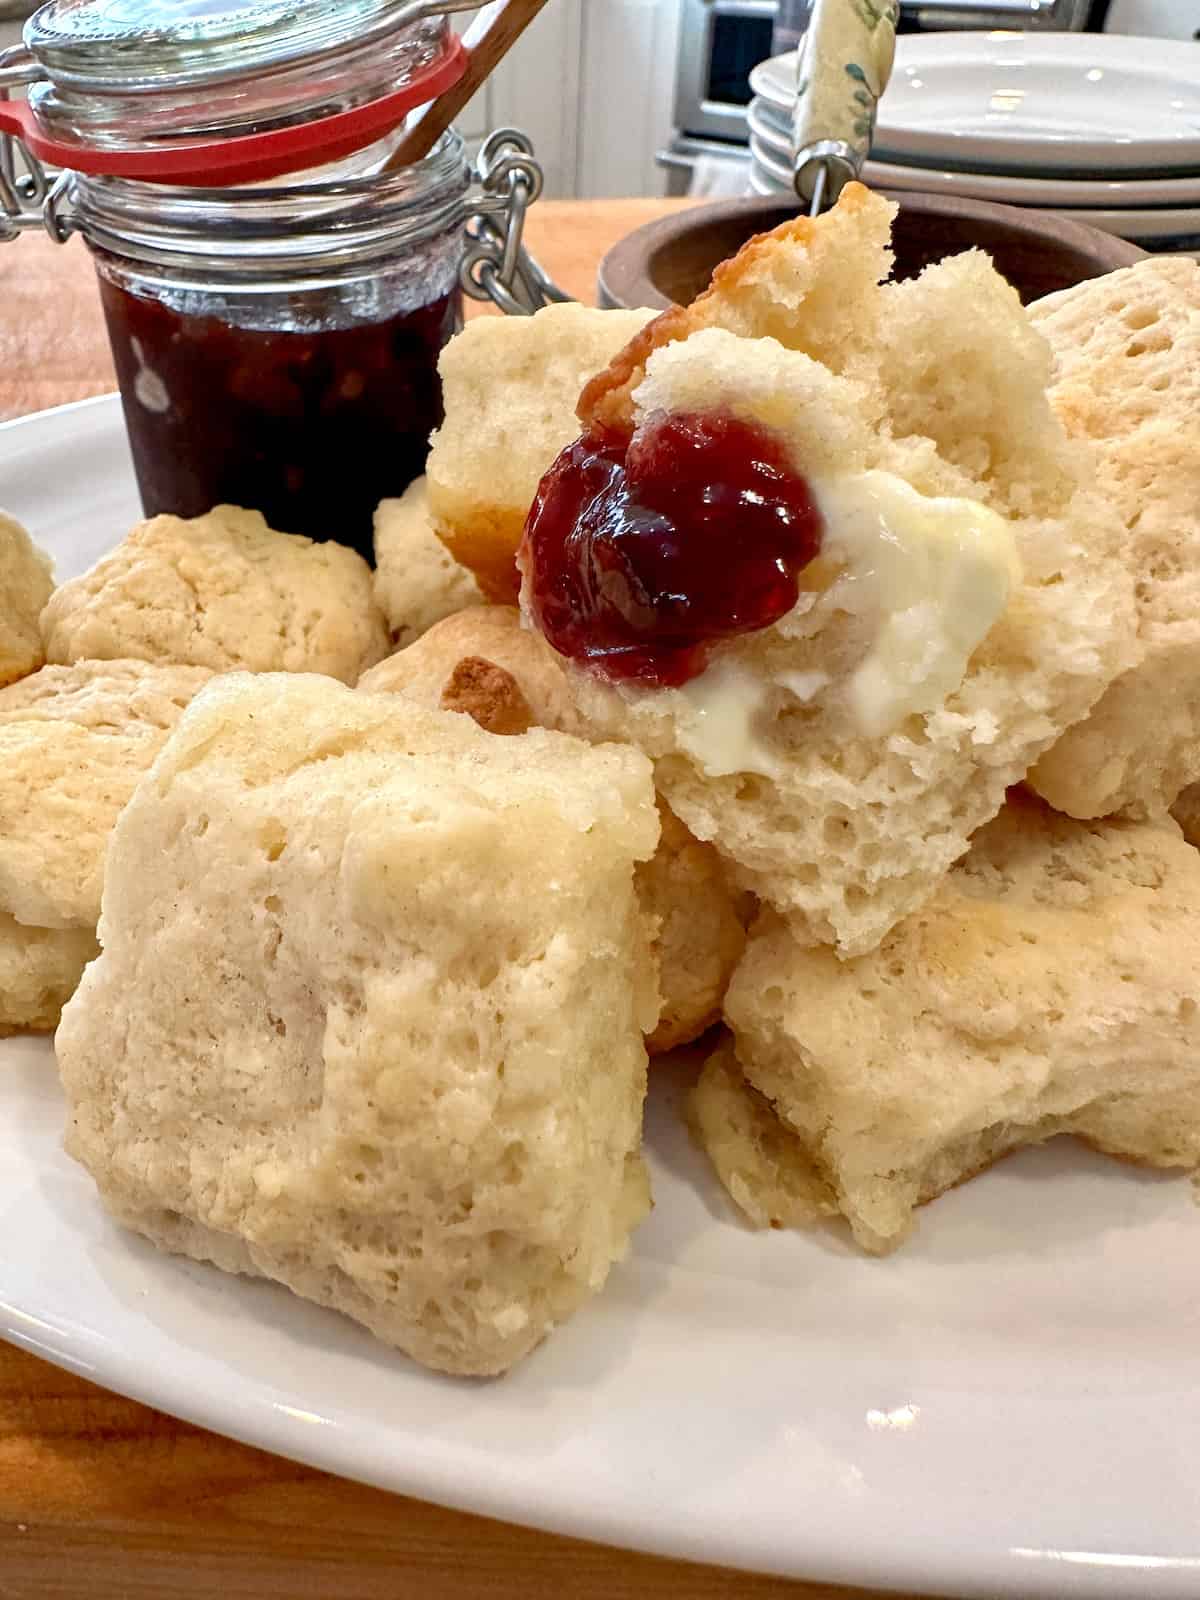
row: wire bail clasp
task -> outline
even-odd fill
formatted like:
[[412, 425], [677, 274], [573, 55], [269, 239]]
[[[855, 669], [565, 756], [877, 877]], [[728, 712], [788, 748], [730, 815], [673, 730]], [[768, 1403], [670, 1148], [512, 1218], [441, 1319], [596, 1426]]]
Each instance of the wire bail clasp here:
[[[45, 203], [51, 191], [51, 181], [41, 163], [18, 137], [0, 130], [0, 243], [16, 239], [22, 232], [43, 227], [45, 221]], [[10, 87], [32, 83], [42, 76], [40, 67], [24, 47], [16, 46], [0, 53], [0, 104], [10, 101]]]
[[569, 302], [571, 297], [552, 281], [522, 243], [527, 210], [540, 197], [545, 179], [529, 137], [515, 129], [504, 128], [494, 131], [482, 145], [476, 163], [476, 177], [484, 193], [475, 203], [466, 225], [467, 246], [460, 269], [460, 284], [467, 295], [477, 300], [492, 300], [505, 314], [526, 316], [548, 304]]

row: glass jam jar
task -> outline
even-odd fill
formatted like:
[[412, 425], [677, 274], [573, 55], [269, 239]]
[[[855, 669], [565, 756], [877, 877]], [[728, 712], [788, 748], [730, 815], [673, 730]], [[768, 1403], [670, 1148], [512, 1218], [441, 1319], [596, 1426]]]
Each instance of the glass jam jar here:
[[76, 220], [93, 253], [141, 496], [147, 512], [196, 516], [219, 502], [259, 509], [277, 530], [336, 539], [371, 557], [373, 511], [383, 497], [398, 495], [424, 468], [430, 433], [442, 421], [437, 356], [463, 320], [459, 273], [470, 176], [459, 137], [451, 131], [421, 163], [383, 173], [380, 150], [299, 180], [209, 191], [105, 177], [80, 177], [75, 196]]
[[[50, 0], [26, 24], [23, 47], [0, 54], [0, 240], [42, 224], [61, 242], [79, 230], [93, 253], [141, 494], [147, 511], [196, 515], [223, 501], [259, 509], [277, 529], [344, 541], [371, 559], [373, 509], [423, 471], [430, 433], [442, 419], [437, 355], [461, 323], [461, 289], [521, 312], [559, 294], [519, 246], [525, 208], [540, 192], [541, 174], [522, 135], [506, 129], [484, 145], [474, 196], [460, 138], [448, 131], [422, 161], [390, 167], [408, 113], [460, 79], [468, 61], [444, 14], [471, 8], [467, 0]], [[49, 192], [43, 162], [62, 170]], [[7, 99], [16, 84], [28, 87], [24, 104]]]

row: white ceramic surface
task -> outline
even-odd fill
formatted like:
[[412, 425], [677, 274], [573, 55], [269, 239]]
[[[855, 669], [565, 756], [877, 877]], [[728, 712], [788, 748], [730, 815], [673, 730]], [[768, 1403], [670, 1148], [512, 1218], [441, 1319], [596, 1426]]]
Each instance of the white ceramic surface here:
[[[870, 160], [864, 174], [873, 184], [899, 189], [959, 195], [1005, 203], [1038, 207], [1111, 208], [1200, 207], [1200, 174], [1187, 177], [1079, 180], [1032, 177], [1016, 174], [985, 173]], [[748, 108], [749, 128], [761, 146], [786, 162], [791, 160], [791, 141], [787, 116], [756, 99]]]
[[[879, 157], [916, 157], [946, 165], [1069, 173], [1075, 177], [1172, 168], [1200, 170], [1200, 44], [1097, 34], [949, 32], [901, 36], [893, 73], [880, 105], [873, 149]], [[764, 61], [750, 74], [753, 92], [779, 109], [788, 109], [794, 91], [795, 53]]]
[[[576, 1535], [799, 1576], [957, 1596], [1193, 1600], [1200, 1587], [1200, 1221], [1188, 1183], [1117, 1165], [1065, 1141], [1012, 1159], [926, 1209], [914, 1241], [886, 1261], [862, 1258], [839, 1231], [755, 1234], [740, 1227], [684, 1131], [678, 1109], [690, 1068], [680, 1061], [656, 1069], [646, 1132], [658, 1205], [604, 1294], [507, 1379], [485, 1384], [440, 1380], [389, 1352], [352, 1324], [270, 1287], [158, 1254], [105, 1219], [86, 1176], [60, 1153], [63, 1106], [47, 1041], [0, 1041], [0, 1335], [43, 1357], [171, 1413], [304, 1462], [406, 1493]], [[55, 552], [63, 577], [80, 569], [119, 534], [137, 508], [116, 402], [105, 400], [0, 428], [0, 498]]]
[[[1077, 221], [1123, 238], [1145, 242], [1195, 238], [1200, 235], [1200, 206], [1188, 208], [1096, 208], [1077, 209], [1056, 205], [1046, 208], [1054, 215]], [[756, 133], [749, 138], [752, 159], [750, 181], [755, 193], [792, 193], [790, 169], [777, 151], [767, 146]], [[867, 162], [862, 176], [868, 184], [886, 187], [889, 181], [880, 172], [880, 163]], [[911, 187], [919, 191], [920, 184]]]

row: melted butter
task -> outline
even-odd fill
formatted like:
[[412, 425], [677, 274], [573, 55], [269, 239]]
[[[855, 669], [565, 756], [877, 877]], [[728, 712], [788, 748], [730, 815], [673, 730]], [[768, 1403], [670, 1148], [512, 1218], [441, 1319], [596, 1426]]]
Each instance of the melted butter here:
[[719, 658], [678, 691], [683, 706], [677, 716], [677, 743], [691, 757], [708, 776], [718, 777], [742, 772], [776, 776], [780, 766], [758, 731], [763, 724], [771, 687], [757, 675], [734, 661]]
[[[999, 515], [972, 499], [925, 497], [900, 478], [882, 471], [870, 471], [814, 484], [814, 492], [827, 529], [821, 556], [801, 576], [804, 590], [828, 591], [839, 608], [875, 622], [872, 646], [843, 688], [852, 716], [863, 735], [881, 738], [911, 714], [934, 710], [961, 684], [971, 655], [1001, 615], [1022, 571], [1010, 527]], [[677, 743], [709, 777], [746, 773], [779, 776], [780, 763], [764, 737], [781, 690], [804, 704], [814, 701], [834, 684], [829, 675], [817, 670], [784, 672], [771, 681], [738, 662], [718, 656], [705, 671], [678, 690]]]
[[841, 608], [877, 619], [875, 641], [847, 684], [847, 700], [861, 732], [874, 738], [890, 732], [909, 715], [935, 710], [962, 682], [971, 656], [1003, 612], [1022, 572], [1012, 533], [1004, 518], [972, 499], [925, 497], [893, 473], [870, 471], [813, 485], [826, 528], [823, 558], [840, 560], [843, 569], [834, 589]]

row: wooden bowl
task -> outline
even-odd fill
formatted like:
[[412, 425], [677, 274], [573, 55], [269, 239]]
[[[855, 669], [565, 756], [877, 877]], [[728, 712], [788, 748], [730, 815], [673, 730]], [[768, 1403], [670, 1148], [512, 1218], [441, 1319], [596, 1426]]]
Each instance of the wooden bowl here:
[[[1137, 246], [1093, 228], [1047, 213], [957, 197], [894, 191], [888, 196], [900, 204], [894, 230], [897, 278], [911, 277], [930, 263], [973, 246], [984, 249], [1026, 302], [1140, 260], [1146, 253]], [[673, 303], [688, 303], [706, 287], [715, 265], [735, 253], [748, 238], [796, 215], [796, 206], [785, 199], [762, 197], [699, 205], [637, 228], [604, 256], [598, 273], [598, 303], [605, 307], [645, 307], [664, 309]]]

